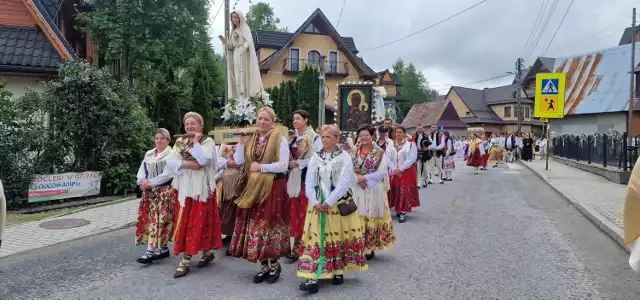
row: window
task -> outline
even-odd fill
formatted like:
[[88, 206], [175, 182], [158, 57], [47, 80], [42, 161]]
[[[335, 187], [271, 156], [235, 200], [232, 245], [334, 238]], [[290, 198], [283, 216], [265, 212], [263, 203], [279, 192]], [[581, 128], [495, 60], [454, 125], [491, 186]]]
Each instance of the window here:
[[329, 73], [338, 73], [338, 52], [336, 51], [330, 51], [329, 54], [329, 67], [328, 69]]
[[290, 49], [289, 62], [290, 70], [293, 71], [300, 71], [299, 53], [299, 49], [293, 48]]
[[512, 107], [510, 106], [506, 106], [508, 107], [504, 107], [504, 117], [508, 118], [511, 117], [512, 117]]
[[318, 51], [314, 50], [313, 50], [309, 52], [308, 53], [308, 63], [315, 66], [319, 67], [320, 63], [320, 54]]
[[530, 118], [531, 116], [530, 111], [530, 107], [526, 106], [528, 107], [525, 107], [525, 112], [524, 114], [525, 118]]
[[466, 116], [471, 116], [472, 115], [470, 111], [467, 111], [466, 114]]
[[319, 34], [322, 32], [312, 23], [307, 26], [304, 31], [306, 33], [312, 33]]

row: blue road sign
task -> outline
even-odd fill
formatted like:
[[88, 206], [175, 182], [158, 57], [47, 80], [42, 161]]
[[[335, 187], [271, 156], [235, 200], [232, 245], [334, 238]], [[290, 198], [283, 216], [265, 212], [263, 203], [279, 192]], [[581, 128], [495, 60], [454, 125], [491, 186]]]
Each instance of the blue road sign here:
[[556, 95], [558, 94], [559, 80], [557, 79], [543, 79], [541, 83], [542, 83], [542, 87], [541, 94], [544, 95]]
[[439, 126], [439, 130], [442, 131], [444, 130], [444, 127], [441, 123]]

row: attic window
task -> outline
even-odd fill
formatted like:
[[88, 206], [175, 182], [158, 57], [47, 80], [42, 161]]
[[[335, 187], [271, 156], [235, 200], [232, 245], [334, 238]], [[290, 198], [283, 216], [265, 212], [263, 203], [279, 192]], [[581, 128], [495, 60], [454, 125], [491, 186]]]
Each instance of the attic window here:
[[312, 33], [319, 34], [322, 32], [312, 23], [305, 28], [304, 32], [307, 33]]
[[467, 111], [466, 114], [466, 116], [471, 116], [471, 112], [469, 111]]

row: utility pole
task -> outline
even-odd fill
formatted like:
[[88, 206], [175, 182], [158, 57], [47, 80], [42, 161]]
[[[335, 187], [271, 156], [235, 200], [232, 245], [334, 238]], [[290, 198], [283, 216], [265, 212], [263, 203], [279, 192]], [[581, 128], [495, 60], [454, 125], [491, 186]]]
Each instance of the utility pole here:
[[[319, 93], [318, 122], [318, 126], [324, 125], [325, 121], [325, 100], [324, 102], [325, 97], [324, 93], [325, 79], [325, 62], [326, 56], [319, 56], [319, 63], [318, 67], [320, 75], [319, 78]], [[334, 113], [338, 113], [337, 111]]]
[[523, 118], [523, 113], [521, 105], [521, 94], [522, 70], [523, 60], [522, 58], [518, 58], [515, 65], [516, 77], [516, 85], [515, 89], [516, 89], [515, 93], [517, 102], [516, 117], [517, 115], [517, 132], [520, 133], [521, 131], [521, 122]]
[[[224, 0], [225, 14], [225, 30], [224, 35], [225, 39], [229, 37], [230, 27], [230, 0]], [[226, 105], [226, 104], [228, 100], [228, 76], [224, 76], [224, 100], [222, 103]], [[226, 52], [227, 52], [224, 46], [222, 44], [224, 63], [225, 61], [225, 73], [227, 72], [228, 68], [227, 63], [228, 65], [228, 62], [226, 56]]]
[[[632, 24], [632, 28], [633, 34], [631, 45], [631, 61], [630, 84], [629, 107], [628, 111], [627, 134], [627, 146], [630, 147], [634, 145], [632, 145], [633, 135], [633, 112], [634, 108], [635, 88], [635, 75], [634, 71], [635, 67], [635, 49], [636, 37], [638, 30], [636, 26], [636, 8], [633, 8]], [[628, 153], [626, 148], [624, 151]]]

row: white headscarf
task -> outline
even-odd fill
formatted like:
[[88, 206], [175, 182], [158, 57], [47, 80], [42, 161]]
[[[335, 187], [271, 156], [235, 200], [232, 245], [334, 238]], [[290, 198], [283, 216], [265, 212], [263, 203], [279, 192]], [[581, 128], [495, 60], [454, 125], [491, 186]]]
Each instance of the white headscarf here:
[[[240, 22], [239, 28], [237, 28], [238, 32], [245, 40], [248, 45], [247, 49], [249, 56], [249, 71], [250, 73], [248, 87], [249, 97], [257, 96], [262, 94], [264, 90], [261, 78], [259, 63], [255, 50], [255, 48], [251, 31], [246, 21], [245, 15], [239, 10], [234, 10], [231, 15], [235, 13], [238, 17]], [[233, 74], [233, 65], [227, 64], [227, 74]], [[230, 34], [232, 35], [236, 29], [230, 16], [232, 30]], [[228, 91], [233, 91], [232, 83], [229, 79], [228, 84]], [[234, 53], [230, 48], [229, 52]]]

